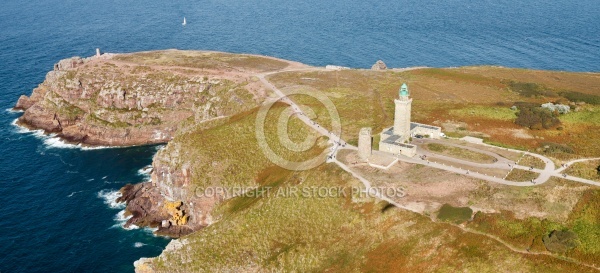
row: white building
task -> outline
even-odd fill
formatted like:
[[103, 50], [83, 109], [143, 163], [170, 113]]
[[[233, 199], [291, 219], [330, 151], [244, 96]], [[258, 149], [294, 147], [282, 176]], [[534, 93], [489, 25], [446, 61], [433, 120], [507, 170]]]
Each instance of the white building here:
[[404, 82], [399, 91], [399, 98], [394, 100], [395, 106], [394, 126], [387, 128], [382, 131], [379, 146], [379, 151], [389, 152], [395, 154], [400, 154], [412, 157], [412, 156], [416, 155], [416, 146], [407, 143], [411, 137], [418, 135], [427, 136], [436, 139], [440, 138], [442, 135], [440, 127], [411, 122], [411, 108], [412, 100], [409, 96], [408, 86]]

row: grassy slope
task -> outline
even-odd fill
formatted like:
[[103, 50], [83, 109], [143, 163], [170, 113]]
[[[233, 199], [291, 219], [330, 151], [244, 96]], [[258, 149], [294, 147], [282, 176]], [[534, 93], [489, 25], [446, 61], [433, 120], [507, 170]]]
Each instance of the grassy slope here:
[[[386, 204], [370, 200], [354, 203], [350, 197], [330, 198], [293, 197], [289, 198], [241, 196], [220, 204], [216, 212], [219, 221], [207, 228], [184, 238], [189, 243], [177, 252], [166, 252], [152, 264], [159, 271], [167, 272], [216, 271], [267, 271], [330, 272], [465, 271], [469, 272], [496, 271], [518, 271], [569, 272], [589, 270], [568, 262], [542, 255], [526, 255], [513, 252], [488, 237], [466, 233], [451, 225], [432, 222], [426, 217], [395, 209], [386, 209]], [[583, 77], [593, 88], [598, 80], [596, 75], [546, 72], [521, 79], [516, 69], [485, 68], [432, 69], [404, 72], [341, 71], [335, 72], [290, 72], [272, 76], [271, 80], [284, 89], [322, 90], [334, 101], [342, 119], [345, 139], [354, 139], [361, 127], [370, 126], [376, 132], [393, 123], [393, 101], [401, 82], [409, 82], [413, 98], [413, 119], [418, 122], [437, 123], [447, 120], [464, 122], [473, 130], [489, 133], [491, 140], [522, 147], [538, 147], [540, 139], [519, 139], [505, 135], [506, 129], [519, 129], [512, 121], [511, 112], [506, 108], [514, 101], [530, 101], [543, 102], [545, 98], [524, 98], [508, 90], [502, 80], [509, 79], [524, 81], [538, 80], [553, 88], [562, 88], [563, 82], [552, 79], [561, 77], [574, 82], [572, 91], [591, 92], [577, 84]], [[334, 165], [324, 165], [308, 171], [292, 172], [276, 167], [265, 158], [257, 144], [254, 134], [255, 109], [203, 127], [211, 129], [193, 128], [179, 134], [165, 152], [178, 148], [181, 156], [177, 164], [192, 164], [192, 183], [197, 186], [219, 185], [240, 186], [271, 186], [281, 190], [294, 185], [309, 186], [347, 187], [360, 185], [357, 181]], [[544, 250], [536, 238], [555, 228], [564, 227], [572, 228], [586, 243], [571, 256], [592, 263], [597, 257], [597, 195], [589, 192], [566, 223], [541, 222], [535, 218], [522, 220], [505, 216], [498, 226], [494, 215], [479, 216], [471, 227], [494, 234], [522, 248], [533, 245], [533, 250]], [[589, 116], [595, 117], [594, 107], [565, 117], [565, 131], [533, 132], [535, 136], [557, 141], [582, 132], [575, 130], [583, 124], [592, 130], [600, 125], [590, 121]], [[268, 134], [269, 142], [275, 150], [289, 159], [300, 159], [321, 153], [326, 145], [317, 146], [303, 155], [285, 152], [276, 142], [274, 128]], [[298, 96], [294, 100], [311, 107], [322, 124], [327, 124], [327, 113], [314, 99]], [[292, 139], [301, 140], [308, 132], [306, 127], [295, 120], [288, 126]], [[598, 153], [591, 141], [574, 141], [573, 145], [579, 154]], [[150, 54], [141, 61], [153, 64], [199, 67], [193, 62], [162, 63]], [[226, 61], [200, 66], [200, 68], [221, 68], [231, 65]], [[249, 65], [249, 69], [266, 70], [279, 68], [278, 63], [266, 67]], [[279, 105], [275, 108], [268, 124], [272, 124], [283, 108]]]
[[[408, 82], [413, 100], [412, 113], [413, 121], [441, 125], [447, 122], [466, 124], [464, 130], [458, 132], [457, 136], [479, 132], [489, 136], [489, 141], [527, 149], [540, 147], [544, 142], [567, 143], [573, 146], [577, 155], [590, 156], [600, 154], [600, 144], [594, 140], [600, 128], [599, 116], [600, 106], [586, 106], [579, 112], [561, 116], [564, 130], [524, 131], [529, 137], [523, 137], [514, 133], [524, 128], [514, 124], [515, 113], [508, 108], [515, 102], [522, 101], [541, 103], [558, 100], [558, 97], [526, 97], [510, 90], [507, 81], [532, 82], [556, 93], [567, 90], [590, 94], [600, 95], [600, 75], [592, 73], [576, 73], [545, 71], [537, 71], [492, 67], [467, 67], [455, 69], [424, 69], [401, 72], [378, 72], [362, 70], [281, 73], [270, 77], [271, 81], [284, 90], [288, 89], [319, 90], [326, 93], [336, 105], [342, 119], [344, 135], [351, 143], [356, 138], [361, 127], [373, 127], [375, 133], [392, 125], [394, 109], [393, 99], [397, 96], [398, 89], [402, 82]], [[566, 154], [550, 154], [557, 157], [573, 157]]]
[[544, 219], [543, 220], [532, 217], [524, 219], [515, 218], [513, 214], [505, 211], [501, 213], [489, 214], [478, 213], [474, 218], [473, 222], [468, 224], [467, 227], [495, 235], [505, 240], [518, 247], [527, 248], [537, 252], [545, 251], [542, 241], [542, 237], [548, 234], [553, 230], [572, 230], [578, 237], [578, 246], [574, 249], [562, 255], [591, 264], [599, 265], [600, 257], [600, 190], [594, 189], [586, 191], [571, 213], [567, 221], [561, 223]]
[[425, 148], [433, 152], [448, 156], [462, 159], [478, 163], [493, 163], [495, 158], [491, 156], [484, 154], [465, 149], [460, 148], [436, 143], [432, 143], [425, 145]]
[[[286, 198], [270, 196], [261, 198], [238, 197], [221, 204], [217, 210], [219, 221], [205, 229], [185, 237], [189, 244], [174, 252], [166, 252], [152, 264], [160, 272], [272, 271], [321, 272], [386, 272], [409, 271], [413, 272], [452, 271], [476, 272], [489, 271], [533, 271], [556, 272], [587, 270], [570, 263], [546, 256], [537, 256], [515, 253], [486, 237], [465, 233], [452, 225], [433, 223], [426, 217], [393, 208], [389, 209], [386, 204], [369, 199], [354, 203], [351, 197], [321, 198], [299, 196]], [[234, 117], [208, 130], [197, 129], [178, 135], [168, 149], [178, 146], [186, 147], [181, 160], [195, 159], [193, 184], [206, 185], [206, 181], [216, 181], [221, 185], [268, 185], [283, 189], [290, 186], [306, 186], [347, 187], [360, 185], [358, 181], [334, 165], [324, 165], [308, 171], [294, 172], [275, 167], [262, 154], [253, 135], [255, 110]], [[301, 124], [292, 122], [288, 128], [294, 139], [300, 139], [306, 132]], [[278, 105], [268, 120], [273, 121], [284, 108]], [[315, 148], [309, 155], [318, 154], [322, 148]], [[267, 134], [269, 141], [273, 144], [272, 132]], [[236, 148], [229, 151], [221, 150], [228, 147]], [[230, 167], [223, 169], [225, 163]]]
[[288, 66], [288, 62], [271, 58], [252, 55], [235, 54], [218, 52], [186, 51], [178, 50], [166, 50], [162, 51], [154, 51], [137, 53], [118, 56], [114, 59], [122, 61], [131, 62], [147, 65], [175, 66], [205, 69], [229, 71], [245, 71], [262, 72], [282, 69]]

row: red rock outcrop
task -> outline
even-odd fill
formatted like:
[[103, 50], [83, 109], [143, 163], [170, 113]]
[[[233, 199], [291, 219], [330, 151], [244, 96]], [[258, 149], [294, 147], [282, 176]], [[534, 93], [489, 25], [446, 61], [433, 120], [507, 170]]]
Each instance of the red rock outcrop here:
[[70, 142], [90, 145], [125, 146], [164, 143], [171, 139], [181, 122], [191, 117], [197, 122], [223, 116], [227, 116], [256, 106], [262, 99], [244, 88], [249, 80], [250, 75], [229, 75], [213, 71], [191, 71], [165, 66], [147, 66], [134, 62], [126, 62], [114, 59], [117, 55], [105, 54], [100, 57], [83, 58], [75, 57], [59, 61], [54, 67], [54, 70], [47, 73], [45, 81], [34, 89], [31, 97], [21, 96], [13, 109], [24, 110], [24, 114], [18, 120], [17, 124], [34, 129], [42, 129], [49, 133], [55, 133], [60, 137]]

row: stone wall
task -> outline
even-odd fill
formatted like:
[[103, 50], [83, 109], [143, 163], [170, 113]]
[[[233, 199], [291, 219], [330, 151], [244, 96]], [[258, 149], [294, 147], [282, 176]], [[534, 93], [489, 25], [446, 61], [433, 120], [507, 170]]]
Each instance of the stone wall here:
[[382, 151], [395, 154], [396, 155], [400, 154], [405, 156], [412, 157], [416, 155], [416, 146], [409, 144], [393, 144], [382, 142], [380, 142], [379, 146], [379, 150]]

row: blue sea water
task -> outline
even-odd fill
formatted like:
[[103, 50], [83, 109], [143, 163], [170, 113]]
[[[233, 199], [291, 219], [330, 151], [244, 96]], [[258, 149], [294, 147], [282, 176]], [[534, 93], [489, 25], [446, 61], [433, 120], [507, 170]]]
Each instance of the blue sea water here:
[[[109, 52], [127, 52], [169, 48], [214, 50], [269, 55], [320, 66], [330, 64], [365, 68], [382, 58], [390, 67], [425, 66], [441, 67], [484, 64], [543, 69], [578, 71], [600, 71], [600, 6], [597, 0], [568, 1], [564, 0], [547, 1], [485, 0], [480, 1], [452, 0], [443, 1], [309, 0], [304, 1], [230, 0], [180, 1], [91, 0], [87, 1], [64, 0], [3, 0], [0, 4], [0, 109], [11, 108], [21, 94], [29, 94], [58, 60], [75, 55], [90, 56], [96, 47]], [[137, 171], [150, 163], [157, 147], [87, 150], [60, 147], [54, 140], [31, 133], [23, 133], [11, 124], [20, 114], [1, 110], [0, 122], [0, 272], [131, 272], [136, 258], [157, 256], [169, 240], [153, 236], [147, 229], [123, 230], [116, 219], [121, 208], [110, 205], [107, 198], [124, 184], [145, 180]], [[184, 28], [181, 24], [184, 15], [189, 23]]]

